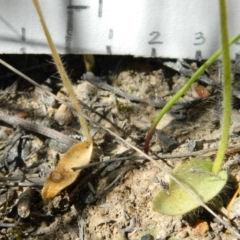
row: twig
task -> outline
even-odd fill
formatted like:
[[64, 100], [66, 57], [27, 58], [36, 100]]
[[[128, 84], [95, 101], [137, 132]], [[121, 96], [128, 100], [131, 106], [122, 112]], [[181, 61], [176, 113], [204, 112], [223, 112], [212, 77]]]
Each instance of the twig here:
[[[58, 97], [44, 87], [37, 83], [32, 79], [27, 76], [6, 62], [4, 60], [0, 59], [0, 63], [18, 75], [32, 84], [37, 88], [53, 97], [56, 100], [60, 103], [65, 105], [70, 109], [77, 114], [82, 116], [90, 122], [94, 124], [94, 121], [82, 112], [77, 112], [70, 103], [67, 102]], [[111, 124], [115, 131], [120, 132], [120, 129], [113, 124], [109, 119], [105, 119], [103, 116], [103, 119], [107, 121]], [[122, 133], [122, 128], [121, 130], [121, 135]], [[98, 115], [100, 115], [99, 112]], [[98, 123], [97, 126], [99, 125]]]
[[[97, 126], [101, 127], [102, 129], [106, 131], [129, 147], [133, 149], [141, 155], [150, 161], [156, 166], [165, 174], [169, 176], [169, 178], [170, 178], [178, 184], [193, 198], [203, 207], [207, 210], [221, 223], [227, 228], [228, 228], [231, 233], [235, 236], [239, 238], [240, 238], [240, 234], [237, 232], [231, 227], [230, 227], [228, 223], [224, 221], [205, 204], [192, 190], [186, 187], [177, 179], [173, 176], [171, 175], [165, 170], [151, 157], [130, 143], [129, 143], [121, 137], [109, 129], [99, 124], [99, 122], [96, 122], [88, 117], [87, 115], [75, 111], [77, 114], [83, 116], [83, 117]], [[61, 99], [57, 97], [52, 93], [43, 88], [42, 86], [36, 83], [31, 79], [24, 74], [20, 72], [16, 69], [11, 66], [1, 59], [0, 58], [0, 63], [1, 63], [8, 68], [18, 74], [25, 79], [45, 92], [52, 96], [61, 103], [64, 104], [72, 110], [72, 106]]]
[[17, 207], [18, 215], [22, 218], [27, 218], [30, 214], [31, 201], [33, 196], [33, 190], [30, 188], [28, 188], [28, 189], [20, 194], [18, 204], [17, 202]]
[[114, 158], [112, 159], [99, 162], [91, 163], [83, 166], [71, 168], [75, 171], [80, 169], [84, 169], [89, 168], [100, 165], [100, 164], [104, 164], [120, 161], [125, 161], [130, 160], [128, 161], [140, 160], [144, 160], [145, 158], [146, 157], [132, 156], [128, 156], [126, 157]]
[[[71, 104], [63, 100], [55, 95], [44, 87], [37, 83], [32, 79], [15, 68], [6, 62], [4, 60], [0, 59], [0, 63], [18, 75], [32, 84], [39, 89], [53, 97], [53, 98], [62, 104], [66, 105], [67, 107], [77, 114], [80, 115], [89, 121], [93, 123], [95, 122], [86, 115], [82, 112], [79, 112], [75, 110]], [[98, 123], [97, 126], [99, 125]]]
[[[6, 62], [4, 60], [0, 59], [0, 63], [6, 67], [13, 72], [21, 77], [26, 80], [37, 88], [51, 96], [60, 103], [65, 105], [70, 109], [76, 113], [77, 112], [70, 103], [66, 102], [60, 98], [55, 95], [51, 92], [45, 87], [39, 84], [32, 79], [15, 68]], [[98, 112], [94, 112], [97, 114], [105, 120], [109, 122], [115, 130], [119, 132], [123, 130], [121, 128], [121, 130], [114, 125], [109, 119], [107, 119], [99, 113]], [[89, 120], [84, 113], [77, 113], [77, 114], [82, 116], [88, 120], [88, 121], [92, 122], [90, 118]], [[94, 110], [90, 109], [87, 105], [80, 101], [79, 102], [85, 107], [86, 107], [92, 111]]]
[[35, 124], [21, 118], [19, 118], [15, 116], [11, 116], [2, 111], [0, 111], [0, 120], [4, 121], [5, 122], [14, 126], [20, 126], [28, 130], [28, 131], [32, 131], [48, 137], [64, 143], [74, 145], [72, 144], [78, 143], [78, 140], [76, 140], [62, 133], [52, 129], [45, 127], [44, 126]]
[[119, 136], [113, 132], [109, 129], [106, 128], [102, 126], [100, 127], [104, 129], [107, 131], [112, 135], [122, 142], [128, 146], [133, 149], [141, 155], [143, 156], [150, 161], [153, 165], [157, 166], [160, 170], [172, 180], [174, 181], [180, 186], [197, 202], [210, 213], [233, 234], [233, 235], [238, 237], [239, 238], [240, 238], [240, 234], [233, 229], [229, 224], [229, 223], [223, 220], [210, 208], [196, 195], [197, 194], [187, 187], [185, 185], [172, 175], [170, 174], [163, 168], [151, 157], [136, 147]]
[[[193, 152], [189, 152], [181, 154], [158, 154], [157, 156], [162, 159], [182, 158], [187, 157], [196, 156], [209, 157], [215, 155], [217, 153], [218, 147], [216, 146], [211, 148], [198, 151]], [[229, 146], [227, 150], [226, 154], [230, 154], [238, 152], [240, 152], [240, 145], [238, 144], [230, 146]]]
[[[209, 157], [215, 155], [217, 152], [218, 147], [214, 147], [208, 149], [192, 152], [185, 153], [181, 154], [158, 154], [157, 157], [161, 158], [159, 159], [155, 159], [157, 162], [157, 160], [166, 159], [184, 158], [188, 157], [195, 156]], [[142, 160], [146, 159], [145, 157], [135, 156], [125, 156], [127, 157], [112, 158], [112, 159], [99, 162], [96, 162], [92, 163], [79, 167], [71, 168], [75, 171], [80, 169], [84, 169], [94, 167], [102, 164], [106, 164], [118, 161], [127, 161], [127, 160], [131, 161]], [[227, 154], [236, 153], [236, 152], [240, 152], [240, 145], [234, 145], [228, 147]]]
[[3, 187], [43, 187], [44, 183], [45, 182], [8, 182], [4, 183], [0, 183], [0, 187], [2, 188]]
[[15, 135], [12, 140], [10, 145], [9, 146], [5, 148], [5, 151], [3, 155], [2, 156], [4, 163], [5, 166], [8, 170], [9, 172], [9, 166], [7, 161], [8, 159], [8, 154], [10, 150], [21, 137], [21, 133], [18, 131], [20, 130], [16, 131]]
[[46, 179], [40, 178], [36, 176], [38, 174], [32, 174], [30, 175], [22, 176], [4, 177], [0, 177], [0, 187], [20, 187], [18, 186], [26, 187], [33, 186], [40, 187], [38, 186], [42, 187], [45, 180]]
[[115, 94], [134, 102], [144, 103], [154, 107], [161, 108], [165, 105], [165, 101], [159, 102], [146, 101], [135, 96], [130, 94], [126, 93], [123, 91], [110, 85], [103, 81], [98, 77], [94, 76], [93, 73], [89, 72], [87, 72], [87, 73], [83, 75], [83, 79], [87, 81], [93, 85], [105, 90], [109, 91]]
[[[120, 180], [121, 180], [126, 173], [134, 168], [133, 165], [129, 165], [125, 166], [121, 171], [119, 175], [118, 173], [118, 176], [106, 187], [105, 187], [103, 191], [105, 192], [109, 190]], [[101, 195], [103, 194], [103, 192], [100, 194], [98, 195]]]
[[6, 102], [6, 99], [5, 98], [9, 95], [14, 92], [15, 94], [18, 85], [18, 81], [15, 81], [14, 83], [3, 92], [3, 95], [0, 91], [0, 100], [2, 105], [5, 99]]
[[[173, 69], [178, 72], [184, 76], [188, 77], [192, 77], [195, 73], [195, 71], [191, 69], [188, 69], [183, 66], [185, 64], [181, 61], [179, 59], [176, 63], [172, 62], [166, 62], [162, 65], [164, 65], [172, 69]], [[197, 78], [202, 82], [207, 84], [211, 86], [215, 86], [218, 85], [220, 89], [220, 85], [219, 85], [211, 79], [209, 78], [204, 74], [202, 74], [202, 75]]]
[[[180, 61], [175, 62], [177, 63], [169, 62], [165, 62], [164, 65], [172, 69], [173, 69], [178, 72], [184, 76], [188, 77], [192, 77], [195, 73], [195, 71], [191, 69], [188, 69], [183, 66], [184, 64], [186, 67], [185, 63], [184, 63]], [[203, 74], [197, 79], [204, 83], [210, 86], [214, 87], [214, 89], [220, 92], [222, 92], [222, 88], [221, 85], [209, 78], [204, 74]], [[240, 99], [240, 91], [233, 89], [232, 93], [236, 98]]]
[[[210, 156], [211, 156], [215, 154], [216, 154], [216, 150], [218, 149], [217, 147], [213, 147], [213, 148], [197, 151], [193, 152], [189, 152], [180, 154], [158, 154], [157, 156], [161, 159], [167, 159], [184, 158], [194, 156], [204, 156], [202, 157], [207, 156], [205, 157]], [[210, 152], [212, 154], [207, 154]]]
[[0, 223], [0, 228], [12, 228], [17, 226], [17, 223]]
[[133, 169], [134, 169], [134, 167], [132, 163], [129, 163], [126, 165], [121, 169], [114, 172], [114, 175], [116, 175], [115, 179], [105, 187], [104, 188], [102, 191], [98, 192], [97, 193], [95, 197], [96, 199], [100, 199], [110, 191], [116, 184], [118, 182], [123, 179], [123, 177], [125, 174]]

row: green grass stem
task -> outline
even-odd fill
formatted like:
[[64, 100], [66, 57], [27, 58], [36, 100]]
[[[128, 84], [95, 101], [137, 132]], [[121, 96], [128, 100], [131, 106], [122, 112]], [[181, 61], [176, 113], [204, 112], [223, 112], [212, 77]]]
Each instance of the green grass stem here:
[[227, 149], [229, 137], [229, 133], [231, 122], [231, 112], [232, 108], [231, 103], [232, 90], [231, 79], [231, 75], [230, 54], [228, 42], [228, 28], [227, 23], [228, 25], [227, 16], [227, 10], [226, 1], [224, 0], [219, 0], [220, 7], [221, 29], [222, 48], [223, 70], [223, 77], [224, 75], [223, 84], [223, 113], [222, 132], [222, 136], [220, 142], [219, 148], [213, 166], [212, 171], [213, 173], [217, 173], [220, 171], [224, 158]]
[[[222, 52], [222, 49], [219, 49], [203, 64], [187, 82], [174, 96], [170, 99], [159, 113], [152, 124], [147, 134], [145, 142], [144, 151], [146, 153], [148, 153], [149, 148], [149, 144], [153, 134], [159, 122], [162, 118], [178, 100], [181, 96], [185, 94], [186, 92], [191, 86], [198, 78], [201, 74], [203, 74], [206, 69], [219, 57]], [[230, 46], [232, 44], [236, 41], [240, 39], [240, 34], [238, 34], [238, 35], [231, 39], [228, 45]], [[227, 86], [230, 87], [231, 89], [231, 86]], [[229, 90], [230, 89], [226, 90], [229, 91]], [[230, 85], [232, 84], [227, 84]]]

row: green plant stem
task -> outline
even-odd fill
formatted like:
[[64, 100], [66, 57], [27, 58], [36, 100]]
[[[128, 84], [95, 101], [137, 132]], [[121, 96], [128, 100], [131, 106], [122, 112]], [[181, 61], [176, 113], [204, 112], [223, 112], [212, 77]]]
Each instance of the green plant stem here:
[[229, 137], [229, 133], [231, 122], [231, 92], [232, 94], [231, 78], [230, 54], [228, 43], [228, 37], [227, 14], [227, 10], [226, 1], [224, 0], [219, 0], [220, 7], [221, 27], [222, 46], [223, 62], [223, 74], [224, 78], [223, 83], [223, 115], [222, 132], [222, 136], [220, 142], [219, 148], [213, 166], [212, 171], [213, 173], [217, 173], [220, 171], [224, 158], [227, 149]]
[[[180, 97], [186, 93], [186, 92], [191, 86], [206, 69], [219, 57], [223, 49], [219, 49], [203, 64], [187, 82], [174, 96], [170, 99], [159, 113], [152, 124], [151, 127], [148, 132], [145, 141], [144, 152], [148, 154], [150, 141], [159, 122], [162, 118], [173, 105]], [[229, 45], [233, 44], [233, 43], [239, 39], [240, 39], [240, 34], [230, 40]], [[231, 84], [228, 83], [228, 84], [230, 88], [231, 91]]]
[[[69, 97], [72, 103], [74, 108], [79, 112], [81, 113], [82, 109], [79, 103], [73, 90], [71, 82], [68, 77], [65, 70], [64, 69], [61, 59], [56, 49], [48, 29], [44, 19], [44, 17], [39, 4], [38, 0], [33, 0], [33, 2], [35, 6], [39, 16], [41, 23], [47, 39], [49, 45], [52, 52], [52, 55], [57, 68], [62, 80], [64, 85], [68, 91]], [[89, 143], [92, 143], [92, 139], [88, 129], [88, 126], [86, 121], [82, 116], [78, 115], [79, 120], [82, 128], [83, 133]]]

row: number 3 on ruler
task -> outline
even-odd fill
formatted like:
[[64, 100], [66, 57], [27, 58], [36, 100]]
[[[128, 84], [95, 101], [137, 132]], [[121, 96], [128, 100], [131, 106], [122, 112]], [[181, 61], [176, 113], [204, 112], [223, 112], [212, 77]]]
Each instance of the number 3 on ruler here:
[[196, 34], [195, 32], [195, 37], [196, 35], [195, 40], [196, 40], [199, 41], [192, 44], [196, 45], [200, 45], [204, 44], [206, 40], [202, 32], [197, 32]]
[[156, 40], [160, 37], [160, 33], [158, 31], [154, 31], [149, 34], [149, 35], [154, 37], [149, 41], [147, 42], [150, 44], [163, 44], [163, 42], [159, 41]]

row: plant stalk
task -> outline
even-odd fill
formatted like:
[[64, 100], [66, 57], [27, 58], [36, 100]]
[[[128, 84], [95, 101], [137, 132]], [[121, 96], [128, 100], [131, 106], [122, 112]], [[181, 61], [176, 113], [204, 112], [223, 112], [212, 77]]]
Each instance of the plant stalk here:
[[[145, 140], [144, 151], [144, 152], [148, 154], [150, 141], [152, 137], [159, 122], [162, 118], [167, 112], [178, 100], [181, 96], [185, 94], [185, 93], [198, 78], [220, 55], [222, 53], [222, 49], [219, 49], [202, 65], [188, 81], [173, 97], [169, 100], [159, 113], [152, 124], [151, 127], [148, 132]], [[236, 41], [240, 39], [240, 34], [238, 34], [238, 35], [231, 39], [229, 43], [226, 43], [228, 47], [234, 43]], [[231, 93], [231, 84], [227, 83], [228, 87], [230, 87], [230, 92], [229, 89], [227, 91]], [[230, 112], [231, 114], [231, 110], [230, 108]], [[225, 104], [224, 107], [225, 109]]]
[[212, 171], [213, 173], [217, 173], [220, 171], [224, 158], [227, 149], [229, 137], [229, 133], [231, 122], [231, 109], [232, 111], [231, 102], [231, 95], [232, 91], [231, 78], [230, 52], [229, 50], [228, 41], [227, 10], [226, 1], [224, 0], [219, 0], [220, 9], [221, 27], [222, 50], [223, 58], [223, 74], [224, 78], [223, 83], [223, 115], [222, 132], [222, 136], [220, 142], [219, 148], [213, 166]]
[[[56, 49], [48, 29], [44, 19], [44, 17], [39, 4], [38, 0], [33, 0], [33, 2], [35, 6], [39, 16], [41, 23], [47, 39], [49, 45], [52, 52], [52, 55], [57, 68], [64, 85], [68, 91], [69, 97], [72, 103], [74, 108], [79, 112], [81, 113], [82, 109], [79, 103], [73, 90], [71, 82], [68, 77], [65, 70], [64, 69], [61, 59]], [[83, 133], [89, 143], [92, 143], [92, 139], [88, 129], [88, 126], [86, 121], [82, 116], [78, 115], [79, 120], [82, 128]]]

